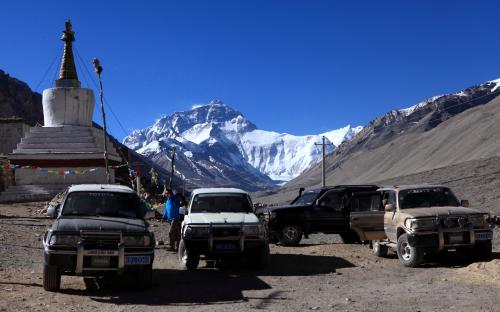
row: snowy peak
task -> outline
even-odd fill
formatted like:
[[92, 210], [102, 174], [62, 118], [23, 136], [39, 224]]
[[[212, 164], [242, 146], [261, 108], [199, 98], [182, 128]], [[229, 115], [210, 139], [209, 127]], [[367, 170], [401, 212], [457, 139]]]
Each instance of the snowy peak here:
[[321, 142], [322, 136], [326, 136], [328, 143], [334, 144], [328, 146], [326, 151], [331, 152], [341, 143], [354, 137], [362, 128], [348, 126], [320, 134], [299, 136], [271, 131], [260, 130], [242, 114], [219, 100], [213, 100], [209, 103], [204, 105], [194, 105], [191, 110], [175, 113], [169, 116], [165, 116], [158, 120], [151, 126], [142, 130], [135, 130], [123, 140], [124, 144], [140, 153], [149, 157], [155, 157], [159, 154], [166, 154], [173, 145], [177, 146], [181, 154], [185, 156], [187, 162], [206, 158], [212, 167], [217, 163], [222, 164], [235, 168], [247, 168], [243, 171], [251, 170], [253, 175], [260, 174], [268, 179], [286, 181], [293, 178], [321, 159], [321, 150], [314, 144]]
[[437, 101], [441, 99], [447, 99], [451, 97], [468, 97], [479, 90], [482, 91], [486, 91], [490, 93], [500, 90], [500, 78], [494, 80], [488, 81], [478, 86], [465, 89], [455, 93], [451, 94], [445, 94], [434, 96], [421, 102], [407, 108], [397, 110], [397, 112], [405, 116], [408, 116], [421, 109], [426, 108], [429, 104], [433, 104]]

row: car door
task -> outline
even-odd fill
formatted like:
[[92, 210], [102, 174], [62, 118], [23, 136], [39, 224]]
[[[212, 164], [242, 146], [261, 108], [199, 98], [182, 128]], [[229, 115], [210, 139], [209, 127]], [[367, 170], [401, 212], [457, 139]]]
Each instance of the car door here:
[[351, 229], [357, 233], [362, 241], [373, 240], [381, 240], [386, 238], [384, 227], [384, 211], [382, 205], [381, 192], [358, 192], [352, 195], [351, 202], [350, 223]]
[[386, 235], [390, 241], [397, 242], [397, 223], [399, 215], [398, 208], [397, 210], [396, 192], [392, 190], [387, 190], [382, 193], [382, 202], [383, 206], [389, 204], [393, 206], [393, 211], [385, 211], [384, 220], [384, 224]]
[[342, 201], [342, 197], [343, 193], [335, 190], [327, 191], [317, 199], [310, 210], [310, 216], [309, 216], [311, 232], [334, 233], [340, 231], [342, 226], [345, 228], [346, 218], [342, 210], [343, 206]]

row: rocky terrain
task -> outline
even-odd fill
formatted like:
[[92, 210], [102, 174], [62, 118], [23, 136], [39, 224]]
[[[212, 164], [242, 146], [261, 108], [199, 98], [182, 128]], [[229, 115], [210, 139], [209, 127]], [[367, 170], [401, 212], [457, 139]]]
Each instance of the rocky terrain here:
[[15, 117], [24, 119], [29, 125], [43, 124], [43, 116], [42, 99], [40, 94], [32, 91], [27, 84], [6, 74], [4, 71], [0, 70], [0, 118], [11, 118]]
[[[62, 277], [62, 290], [58, 293], [44, 291], [42, 285], [42, 270], [43, 258], [41, 242], [42, 235], [51, 221], [37, 213], [44, 203], [0, 205], [0, 311], [237, 311], [267, 310], [272, 311], [423, 311], [497, 311], [500, 304], [500, 232], [495, 232], [493, 260], [484, 262], [471, 263], [465, 259], [451, 254], [437, 262], [413, 269], [402, 267], [394, 255], [384, 258], [375, 258], [367, 245], [341, 245], [336, 235], [314, 235], [297, 247], [271, 246], [270, 265], [263, 271], [251, 271], [237, 261], [216, 268], [207, 268], [202, 261], [199, 269], [193, 272], [180, 271], [175, 254], [160, 246], [156, 250], [154, 269], [153, 288], [148, 291], [134, 291], [132, 281], [125, 278], [114, 280], [99, 290], [87, 290], [81, 277]], [[152, 228], [158, 238], [167, 241], [168, 225], [152, 221]]]

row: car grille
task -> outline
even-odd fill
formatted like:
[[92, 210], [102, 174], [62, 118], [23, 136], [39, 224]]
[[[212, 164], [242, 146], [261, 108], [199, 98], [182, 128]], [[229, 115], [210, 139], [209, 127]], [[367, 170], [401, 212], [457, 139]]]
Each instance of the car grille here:
[[240, 228], [227, 228], [221, 227], [223, 228], [213, 228], [213, 235], [216, 237], [222, 237], [235, 236], [239, 236], [240, 232]]
[[463, 228], [468, 226], [469, 224], [469, 222], [467, 218], [465, 217], [448, 217], [444, 219], [443, 218], [442, 223], [444, 228]]
[[113, 250], [117, 250], [121, 239], [120, 233], [92, 233], [82, 232], [81, 237], [81, 241], [85, 249], [98, 249]]

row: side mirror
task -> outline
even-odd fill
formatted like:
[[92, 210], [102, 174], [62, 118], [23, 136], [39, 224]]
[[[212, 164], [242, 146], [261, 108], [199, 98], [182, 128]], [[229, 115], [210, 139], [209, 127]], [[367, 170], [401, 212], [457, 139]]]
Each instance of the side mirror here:
[[58, 209], [59, 209], [59, 205], [55, 206], [49, 206], [47, 209], [46, 215], [51, 218], [53, 218], [53, 219], [57, 217]]
[[184, 206], [183, 206], [179, 208], [179, 214], [184, 215], [188, 214], [187, 213], [187, 208]]
[[394, 205], [392, 204], [387, 204], [384, 206], [384, 210], [387, 212], [390, 212], [395, 211]]
[[461, 200], [460, 205], [463, 207], [469, 207], [469, 201], [467, 200]]

